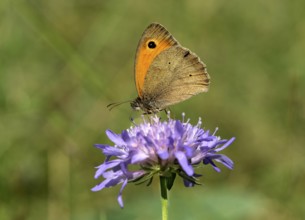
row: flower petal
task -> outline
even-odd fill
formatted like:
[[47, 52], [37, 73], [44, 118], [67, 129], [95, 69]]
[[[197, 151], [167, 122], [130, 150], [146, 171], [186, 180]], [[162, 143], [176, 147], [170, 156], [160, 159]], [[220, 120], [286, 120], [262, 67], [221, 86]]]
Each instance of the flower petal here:
[[227, 141], [224, 145], [216, 149], [215, 151], [218, 152], [224, 149], [230, 145], [235, 139], [235, 137], [232, 137], [231, 139]]
[[231, 159], [224, 155], [220, 155], [220, 157], [214, 160], [221, 163], [225, 166], [230, 169], [233, 169], [233, 165], [234, 165], [233, 161]]
[[219, 169], [210, 157], [206, 157], [208, 158], [204, 158], [203, 163], [206, 164], [211, 164], [212, 165], [214, 170], [217, 172], [221, 172], [220, 167]]
[[169, 158], [169, 154], [167, 149], [160, 149], [162, 150], [158, 150], [157, 155], [158, 153], [159, 158], [161, 158], [163, 160], [167, 160]]
[[114, 147], [106, 145], [99, 144], [95, 144], [95, 145], [97, 148], [102, 149], [103, 153], [107, 156], [118, 156], [118, 157], [126, 154], [126, 151], [124, 149], [116, 147]]
[[184, 153], [180, 151], [176, 152], [175, 151], [175, 156], [181, 166], [186, 173], [187, 175], [192, 176], [194, 174], [194, 170], [193, 170], [192, 166], [189, 165], [185, 153]]
[[98, 148], [103, 150], [104, 149], [107, 147], [111, 147], [112, 146], [101, 144], [95, 144], [94, 146]]
[[123, 130], [122, 135], [122, 139], [124, 142], [125, 143], [130, 141], [130, 137], [127, 131], [125, 130]]
[[115, 144], [119, 146], [125, 145], [125, 143], [121, 137], [122, 136], [120, 136], [108, 129], [106, 130], [106, 134], [111, 141]]
[[111, 180], [109, 179], [107, 179], [105, 180], [98, 185], [97, 185], [90, 190], [94, 191], [98, 191], [103, 189], [104, 187], [105, 189], [105, 184]]
[[104, 163], [98, 167], [98, 169], [95, 174], [94, 178], [98, 178], [99, 176], [105, 172], [105, 170], [112, 168], [118, 165], [123, 161], [120, 160], [114, 160]]
[[118, 195], [118, 198], [117, 199], [120, 206], [122, 209], [124, 206], [122, 196], [123, 189], [125, 188], [128, 182], [127, 178], [123, 183]]
[[108, 171], [107, 174], [108, 178], [107, 178], [98, 185], [92, 188], [91, 190], [94, 191], [98, 191], [103, 189], [104, 188], [108, 188], [116, 185], [123, 182], [126, 178], [125, 177], [121, 171], [116, 172]]
[[176, 120], [175, 127], [175, 131], [176, 131], [178, 136], [182, 136], [184, 132], [184, 128], [182, 124], [179, 120]]
[[148, 156], [150, 155], [148, 155], [143, 152], [138, 152], [134, 154], [131, 159], [131, 163], [134, 164], [144, 160], [150, 157]]

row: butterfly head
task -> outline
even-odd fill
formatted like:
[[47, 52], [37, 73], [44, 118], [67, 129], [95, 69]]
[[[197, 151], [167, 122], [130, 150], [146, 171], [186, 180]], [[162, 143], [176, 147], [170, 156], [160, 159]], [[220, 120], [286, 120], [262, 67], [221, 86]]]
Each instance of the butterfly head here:
[[143, 99], [139, 97], [138, 97], [130, 103], [131, 106], [133, 110], [137, 110], [137, 111], [141, 110], [146, 114], [154, 114], [162, 110], [163, 109], [158, 108], [155, 103], [151, 100], [151, 101]]

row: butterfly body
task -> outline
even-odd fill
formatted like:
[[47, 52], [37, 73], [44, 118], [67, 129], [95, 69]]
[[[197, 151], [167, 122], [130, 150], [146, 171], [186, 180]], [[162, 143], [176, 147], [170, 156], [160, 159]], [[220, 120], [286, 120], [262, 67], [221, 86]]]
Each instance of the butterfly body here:
[[182, 47], [166, 29], [162, 25], [155, 23], [151, 23], [144, 32], [139, 42], [136, 55], [135, 66], [135, 79], [138, 96], [135, 100], [131, 102], [131, 107], [136, 110], [143, 110], [146, 114], [156, 113], [166, 108], [171, 105], [181, 102], [199, 93], [208, 91], [208, 87], [210, 82], [210, 78], [206, 70], [206, 65], [200, 60], [198, 56], [186, 48]]

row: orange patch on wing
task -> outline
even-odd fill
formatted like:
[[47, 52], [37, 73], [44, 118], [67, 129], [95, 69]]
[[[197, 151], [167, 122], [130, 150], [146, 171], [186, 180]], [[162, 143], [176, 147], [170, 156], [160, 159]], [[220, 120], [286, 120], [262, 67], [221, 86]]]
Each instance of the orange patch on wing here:
[[[136, 86], [138, 93], [139, 97], [142, 97], [142, 92], [145, 79], [145, 77], [149, 68], [156, 56], [160, 54], [160, 53], [173, 45], [172, 40], [163, 40], [159, 41], [156, 39], [148, 39], [144, 41], [144, 43], [138, 49], [138, 53], [136, 59], [135, 75], [136, 79]], [[154, 48], [149, 48], [148, 46], [148, 42], [149, 42], [152, 41], [156, 43], [156, 47]]]

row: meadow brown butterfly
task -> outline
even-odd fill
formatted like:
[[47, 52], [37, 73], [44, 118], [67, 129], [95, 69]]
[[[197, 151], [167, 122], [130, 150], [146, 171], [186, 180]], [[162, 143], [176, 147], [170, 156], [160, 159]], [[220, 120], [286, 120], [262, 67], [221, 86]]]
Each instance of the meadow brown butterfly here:
[[135, 60], [135, 82], [138, 94], [138, 96], [135, 100], [131, 102], [131, 107], [136, 110], [142, 110], [147, 114], [156, 113], [166, 108], [171, 105], [181, 102], [199, 93], [208, 91], [210, 80], [210, 78], [206, 70], [206, 65], [200, 60], [198, 56], [186, 48], [182, 47], [168, 31], [161, 25], [157, 23], [152, 23], [145, 30], [138, 44]]

